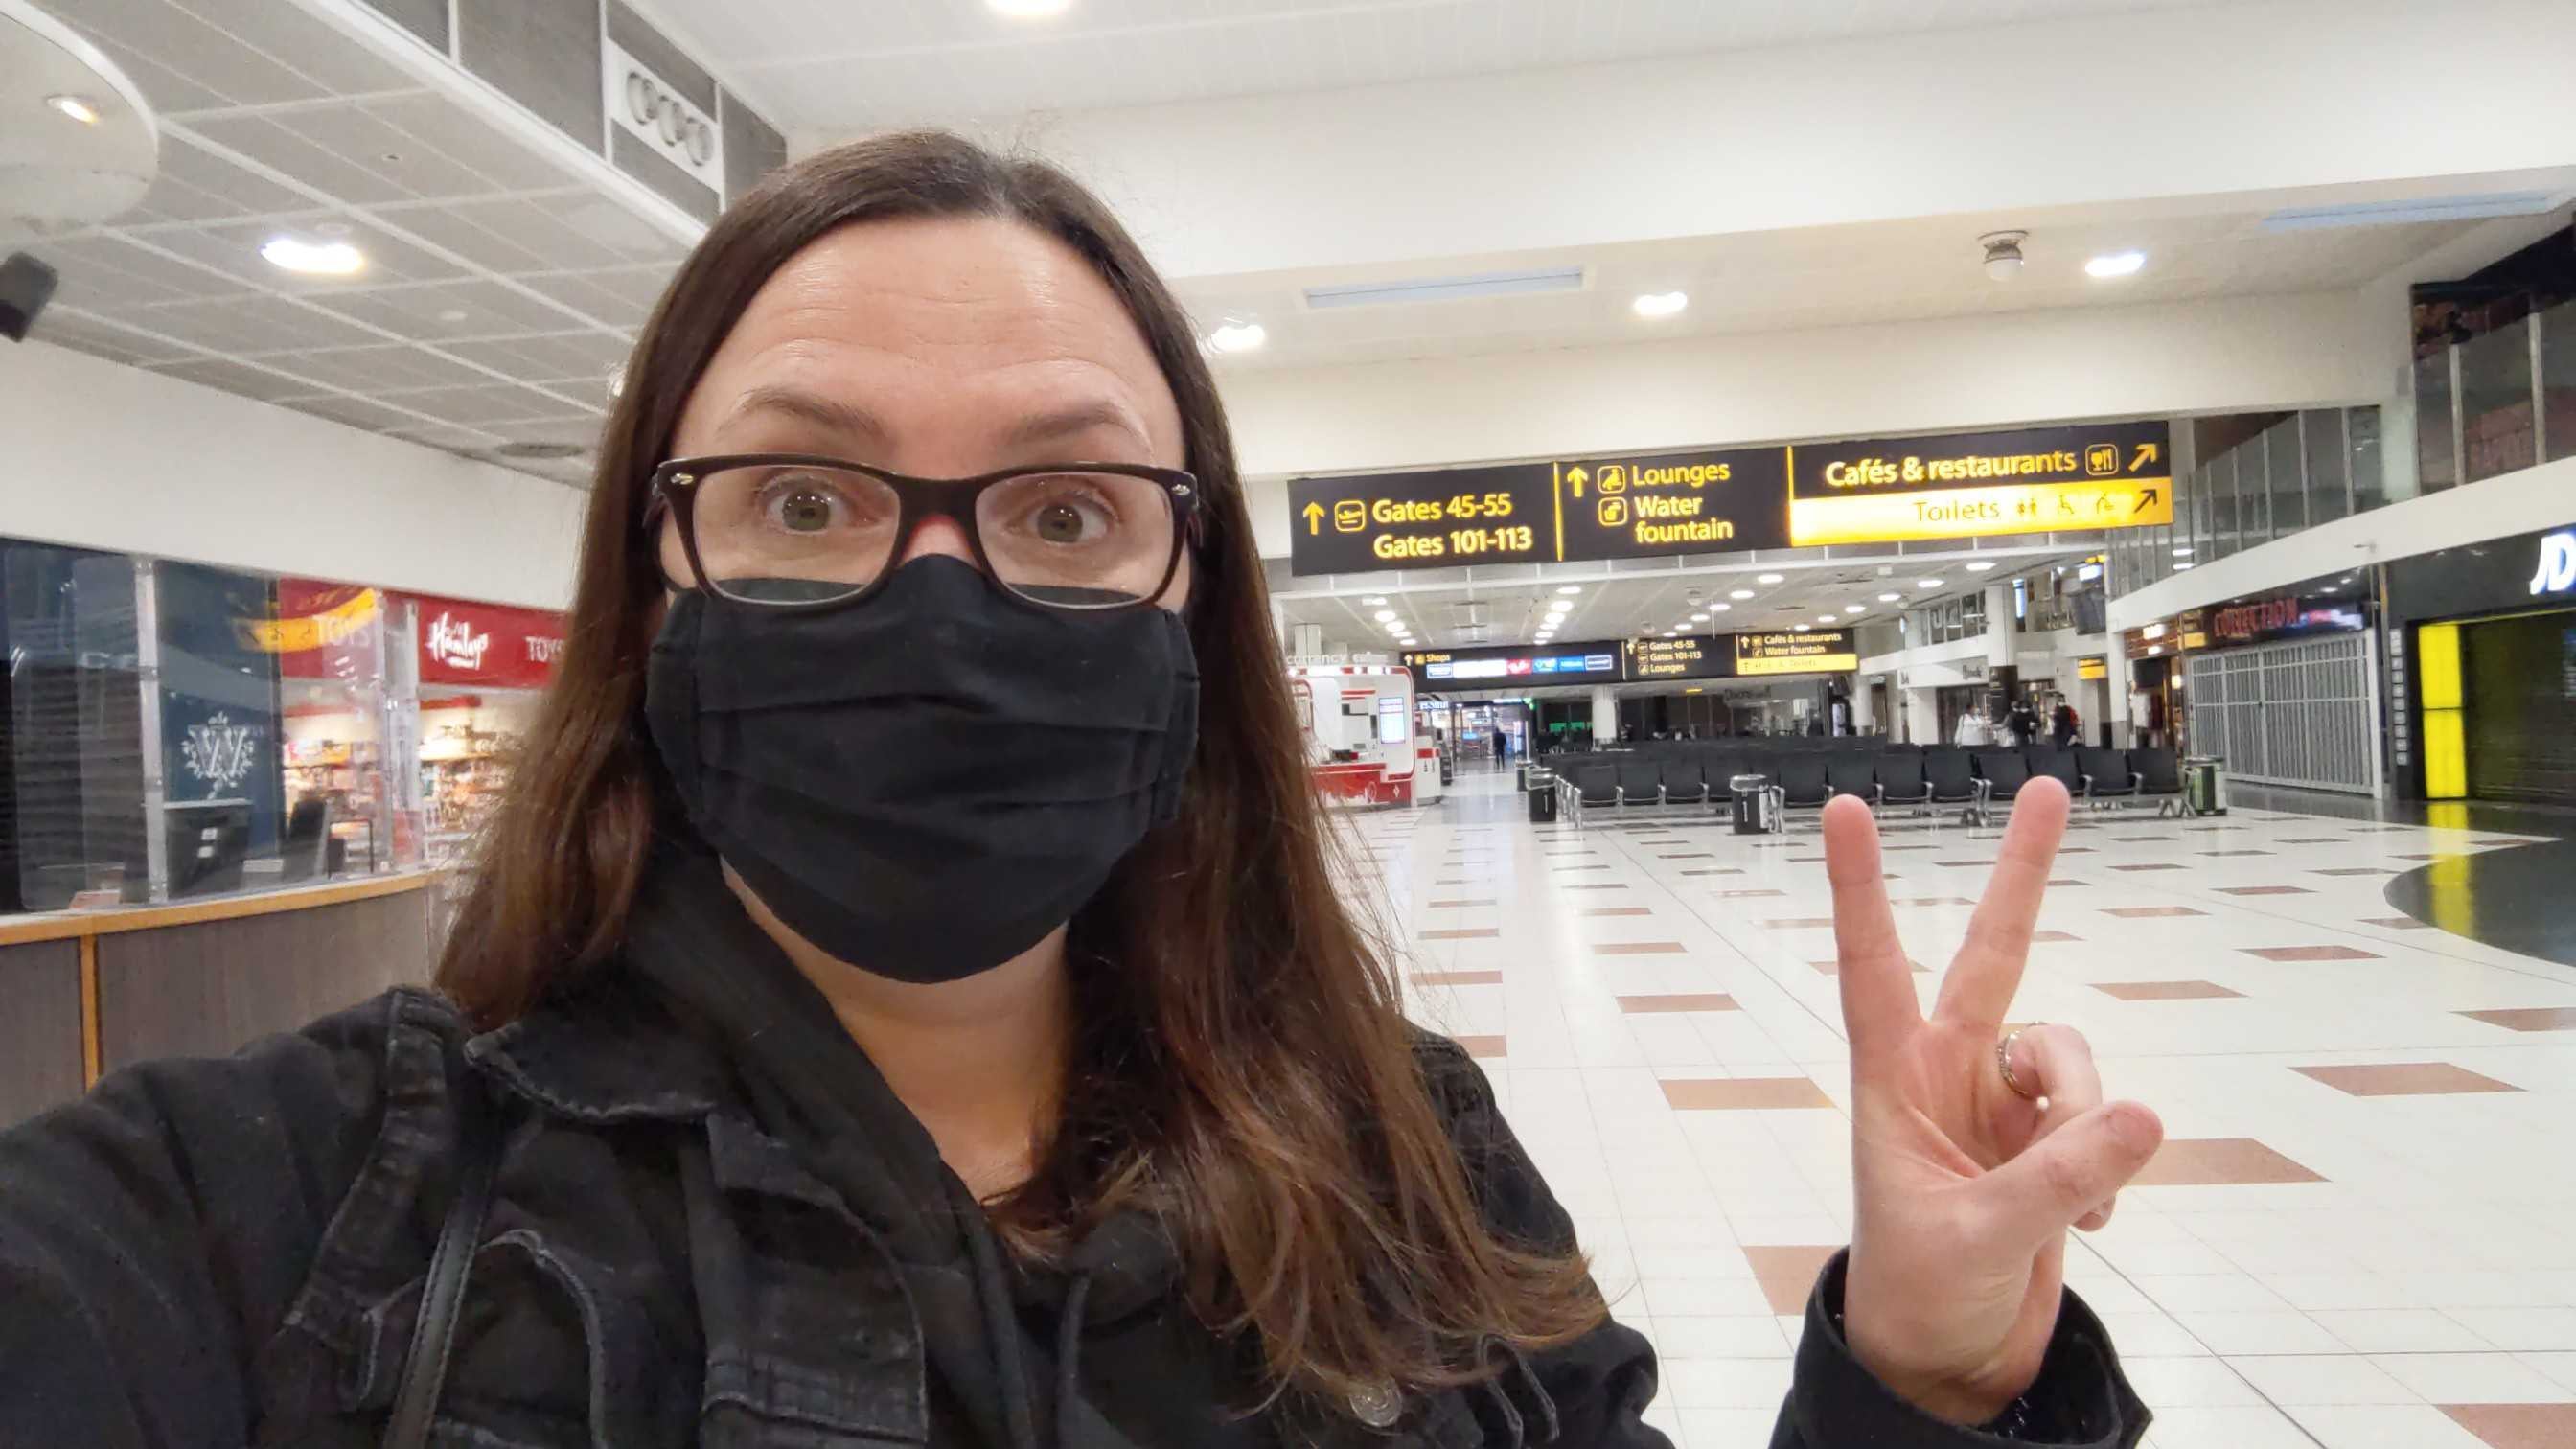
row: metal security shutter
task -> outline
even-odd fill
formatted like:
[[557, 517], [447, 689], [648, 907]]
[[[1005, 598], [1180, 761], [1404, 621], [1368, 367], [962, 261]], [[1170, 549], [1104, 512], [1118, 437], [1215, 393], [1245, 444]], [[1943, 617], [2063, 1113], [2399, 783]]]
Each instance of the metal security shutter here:
[[2374, 673], [2373, 630], [2314, 639], [2290, 640], [2188, 657], [2186, 673], [2191, 752], [2223, 757], [2230, 777], [2255, 782], [2366, 793], [2378, 792], [2380, 742]]
[[2576, 804], [2576, 610], [2470, 624], [2463, 629], [2464, 667], [2467, 684], [2467, 782], [2470, 798], [2556, 805]]

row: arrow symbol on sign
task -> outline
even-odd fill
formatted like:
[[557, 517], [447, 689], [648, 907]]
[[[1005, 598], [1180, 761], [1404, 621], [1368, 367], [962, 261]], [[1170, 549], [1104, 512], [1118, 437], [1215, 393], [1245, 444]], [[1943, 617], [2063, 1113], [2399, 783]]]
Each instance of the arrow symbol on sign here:
[[2137, 474], [2144, 466], [2161, 460], [2162, 445], [2153, 441], [2139, 444], [2127, 471]]
[[1572, 487], [1574, 496], [1579, 499], [1583, 496], [1583, 487], [1588, 477], [1586, 471], [1579, 466], [1566, 471], [1566, 478]]
[[1310, 529], [1310, 535], [1320, 534], [1320, 522], [1324, 515], [1324, 509], [1317, 503], [1311, 502], [1302, 510]]
[[2142, 490], [2132, 511], [2132, 516], [2145, 511], [2159, 501], [2161, 495], [2157, 489], [2151, 487]]

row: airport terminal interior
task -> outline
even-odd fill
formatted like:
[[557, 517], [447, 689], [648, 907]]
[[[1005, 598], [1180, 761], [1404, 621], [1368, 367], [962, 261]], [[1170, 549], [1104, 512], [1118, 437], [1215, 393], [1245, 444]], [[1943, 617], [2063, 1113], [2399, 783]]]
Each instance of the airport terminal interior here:
[[1821, 808], [1856, 795], [1880, 821], [1888, 896], [1924, 1003], [1937, 999], [2018, 804], [2064, 784], [2072, 807], [2009, 1021], [2081, 1030], [2111, 1095], [2152, 1105], [2167, 1136], [2100, 1230], [2070, 1235], [2064, 1276], [2105, 1325], [2163, 1449], [2568, 1449], [2576, 1438], [2576, 283], [2576, 5], [2550, 0], [1013, 0], [0, 0], [0, 1129], [31, 1120], [136, 1062], [226, 1053], [430, 972], [565, 653], [583, 516], [638, 335], [698, 239], [777, 168], [859, 137], [934, 126], [1057, 162], [1115, 209], [1187, 311], [1230, 422], [1277, 652], [1203, 665], [1284, 674], [1343, 898], [1374, 935], [1411, 1019], [1464, 1045], [1568, 1213], [1614, 1314], [1654, 1344], [1662, 1385], [1645, 1421], [1684, 1449], [1770, 1443], [1819, 1270], [1853, 1237], [1852, 1088]]

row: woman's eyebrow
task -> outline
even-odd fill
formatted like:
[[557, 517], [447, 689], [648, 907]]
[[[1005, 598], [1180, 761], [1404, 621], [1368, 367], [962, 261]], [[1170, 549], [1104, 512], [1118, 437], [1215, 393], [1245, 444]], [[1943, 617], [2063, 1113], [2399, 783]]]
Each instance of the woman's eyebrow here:
[[1128, 407], [1107, 398], [1096, 398], [1024, 416], [1006, 429], [997, 441], [1005, 451], [1053, 441], [1102, 428], [1111, 428], [1131, 434], [1139, 444], [1151, 443], [1141, 419]]
[[[891, 442], [891, 431], [879, 417], [862, 404], [783, 384], [768, 384], [746, 391], [731, 410], [734, 420], [765, 413], [791, 418], [880, 449]], [[1140, 443], [1151, 443], [1145, 427], [1133, 410], [1109, 398], [1096, 398], [1027, 415], [1013, 422], [996, 440], [1003, 450], [1014, 450], [1106, 427], [1128, 433]]]

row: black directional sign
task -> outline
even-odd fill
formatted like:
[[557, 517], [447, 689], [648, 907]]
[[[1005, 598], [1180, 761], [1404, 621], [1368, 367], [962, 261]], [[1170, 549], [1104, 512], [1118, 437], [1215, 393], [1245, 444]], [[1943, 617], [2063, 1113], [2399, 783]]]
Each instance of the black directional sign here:
[[1548, 464], [1527, 464], [1292, 480], [1292, 572], [1302, 575], [1496, 563], [1553, 561], [1555, 540]]

